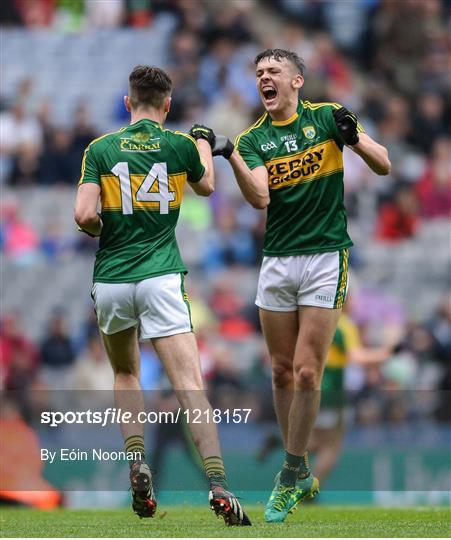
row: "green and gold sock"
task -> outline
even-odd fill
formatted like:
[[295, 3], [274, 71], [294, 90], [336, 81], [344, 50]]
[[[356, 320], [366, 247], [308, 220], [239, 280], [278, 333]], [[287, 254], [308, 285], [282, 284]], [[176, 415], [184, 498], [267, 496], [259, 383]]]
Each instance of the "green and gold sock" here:
[[298, 456], [290, 454], [287, 450], [285, 454], [285, 459], [282, 468], [280, 478], [280, 483], [287, 487], [293, 487], [295, 486], [299, 471], [302, 458], [302, 456]]
[[141, 461], [146, 461], [145, 451], [144, 440], [141, 435], [132, 435], [125, 440], [124, 446], [127, 453], [132, 452], [136, 455], [136, 459], [129, 460], [130, 467], [133, 462], [138, 460]]
[[225, 472], [224, 465], [222, 457], [216, 456], [211, 456], [204, 459], [204, 466], [205, 472], [210, 484], [219, 485], [225, 489], [227, 489], [227, 482]]
[[300, 467], [298, 475], [298, 479], [304, 479], [308, 477], [311, 473], [310, 467], [309, 460], [308, 452], [307, 451], [301, 456], [301, 460]]

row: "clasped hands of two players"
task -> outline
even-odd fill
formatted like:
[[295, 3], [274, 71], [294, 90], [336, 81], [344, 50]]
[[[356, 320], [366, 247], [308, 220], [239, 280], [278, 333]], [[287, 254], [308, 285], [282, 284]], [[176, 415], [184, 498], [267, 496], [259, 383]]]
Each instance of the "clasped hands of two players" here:
[[213, 156], [222, 156], [229, 160], [234, 150], [234, 145], [225, 135], [216, 135], [211, 128], [198, 124], [194, 124], [188, 133], [196, 140], [202, 139], [206, 140], [211, 146]]
[[[222, 156], [229, 160], [234, 150], [234, 144], [224, 135], [216, 135], [211, 128], [198, 124], [194, 124], [188, 133], [196, 140], [201, 139], [207, 140], [211, 147], [213, 156]], [[333, 110], [333, 116], [339, 132], [345, 143], [346, 144], [352, 146], [359, 142], [359, 138], [357, 129], [358, 123], [356, 115], [344, 107]], [[97, 236], [79, 227], [78, 230], [87, 234], [92, 237]]]
[[[233, 152], [234, 146], [232, 142], [226, 137], [222, 135], [215, 135], [212, 129], [199, 124], [194, 124], [190, 130], [189, 134], [195, 139], [204, 139], [210, 144], [213, 156], [222, 156], [229, 159]], [[352, 146], [359, 142], [358, 127], [358, 121], [356, 115], [344, 107], [332, 111], [337, 128], [345, 144]]]

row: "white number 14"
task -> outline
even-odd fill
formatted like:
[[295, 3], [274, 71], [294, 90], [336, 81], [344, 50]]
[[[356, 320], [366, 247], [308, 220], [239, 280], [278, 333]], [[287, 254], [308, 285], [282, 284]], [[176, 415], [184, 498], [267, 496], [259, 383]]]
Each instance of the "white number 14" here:
[[[158, 202], [160, 214], [169, 214], [169, 203], [175, 200], [175, 193], [170, 191], [168, 184], [167, 163], [160, 162], [154, 164], [140, 186], [136, 194], [136, 202]], [[128, 215], [133, 214], [133, 209], [132, 188], [128, 164], [127, 162], [118, 162], [111, 170], [120, 180], [120, 184], [122, 204], [122, 211], [124, 215]], [[158, 182], [158, 191], [154, 192], [150, 192], [155, 182]]]

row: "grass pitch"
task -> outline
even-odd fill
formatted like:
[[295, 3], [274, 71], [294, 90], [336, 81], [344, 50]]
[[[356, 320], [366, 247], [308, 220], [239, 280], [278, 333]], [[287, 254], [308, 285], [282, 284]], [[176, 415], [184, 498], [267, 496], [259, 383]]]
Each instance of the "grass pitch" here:
[[130, 510], [72, 510], [40, 511], [24, 509], [0, 509], [0, 525], [1, 537], [191, 537], [367, 537], [449, 537], [451, 530], [451, 511], [445, 508], [389, 509], [358, 507], [316, 506], [302, 506], [282, 524], [264, 524], [262, 513], [264, 508], [255, 505], [246, 509], [253, 523], [253, 527], [227, 527], [206, 507], [170, 507], [158, 512], [155, 518], [139, 520]]

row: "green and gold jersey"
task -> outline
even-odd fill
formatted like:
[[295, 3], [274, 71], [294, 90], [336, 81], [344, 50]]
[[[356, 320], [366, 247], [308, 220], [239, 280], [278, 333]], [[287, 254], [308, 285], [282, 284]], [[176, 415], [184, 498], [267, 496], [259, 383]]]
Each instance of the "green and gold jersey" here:
[[322, 394], [321, 403], [323, 407], [331, 407], [342, 406], [344, 403], [344, 369], [348, 362], [349, 351], [354, 348], [360, 347], [361, 344], [360, 340], [358, 327], [346, 314], [342, 313], [339, 320], [328, 355], [321, 386]]
[[351, 246], [352, 242], [347, 232], [347, 219], [344, 204], [343, 163], [343, 143], [331, 112], [340, 105], [332, 103], [312, 103], [300, 100], [297, 112], [285, 121], [275, 121], [266, 113], [253, 125], [237, 137], [235, 144], [240, 154], [251, 170], [261, 165], [267, 167], [270, 195], [263, 252], [265, 256], [284, 256], [335, 251]]
[[95, 139], [86, 149], [83, 157], [81, 177], [79, 184], [93, 182], [101, 186], [101, 213], [103, 227], [94, 268], [93, 282], [117, 283], [134, 282], [154, 276], [186, 271], [178, 249], [175, 233], [185, 182], [198, 182], [205, 173], [195, 141], [188, 135], [164, 129], [155, 121], [143, 119], [114, 133]]

